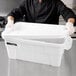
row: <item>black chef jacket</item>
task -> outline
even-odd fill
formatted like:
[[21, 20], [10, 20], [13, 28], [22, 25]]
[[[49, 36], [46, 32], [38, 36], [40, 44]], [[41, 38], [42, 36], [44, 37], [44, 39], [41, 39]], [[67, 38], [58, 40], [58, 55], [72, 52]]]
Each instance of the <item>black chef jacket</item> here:
[[75, 18], [75, 15], [71, 9], [67, 7], [66, 6], [61, 0], [42, 0], [41, 4], [40, 2], [39, 4], [39, 0], [24, 0], [19, 7], [16, 8], [11, 11], [8, 15], [9, 16], [13, 16], [15, 18], [15, 22], [23, 18], [26, 22], [32, 22], [41, 23], [54, 24], [58, 24], [59, 20], [59, 16], [62, 15], [65, 21], [67, 21], [69, 17], [70, 18]]

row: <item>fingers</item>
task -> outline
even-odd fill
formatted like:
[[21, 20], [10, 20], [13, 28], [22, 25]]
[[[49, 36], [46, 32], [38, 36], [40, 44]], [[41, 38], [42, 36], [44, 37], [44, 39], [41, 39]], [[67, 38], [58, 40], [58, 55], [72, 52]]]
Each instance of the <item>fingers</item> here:
[[74, 28], [73, 23], [69, 22], [67, 22], [66, 25], [67, 30], [69, 31], [69, 35], [72, 35], [75, 31], [75, 26]]
[[5, 27], [5, 31], [8, 31], [12, 29], [14, 24], [14, 21], [12, 20], [8, 20], [8, 22]]
[[14, 23], [14, 17], [12, 16], [8, 16], [7, 21], [6, 27], [11, 28]]

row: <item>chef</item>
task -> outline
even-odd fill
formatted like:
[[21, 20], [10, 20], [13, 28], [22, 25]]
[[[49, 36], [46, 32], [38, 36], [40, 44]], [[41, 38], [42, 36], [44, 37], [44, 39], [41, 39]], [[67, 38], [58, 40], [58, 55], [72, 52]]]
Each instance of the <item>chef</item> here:
[[69, 8], [60, 0], [25, 0], [23, 1], [22, 1], [20, 5], [16, 8], [15, 8], [8, 14], [7, 19], [7, 23], [6, 27], [10, 27], [16, 22], [21, 20], [22, 19], [26, 22], [40, 23], [51, 24], [59, 24], [59, 17], [61, 14], [66, 22], [66, 27], [69, 31], [69, 33], [70, 35], [74, 33], [75, 31], [74, 25], [75, 23], [75, 19], [76, 17], [73, 11]]

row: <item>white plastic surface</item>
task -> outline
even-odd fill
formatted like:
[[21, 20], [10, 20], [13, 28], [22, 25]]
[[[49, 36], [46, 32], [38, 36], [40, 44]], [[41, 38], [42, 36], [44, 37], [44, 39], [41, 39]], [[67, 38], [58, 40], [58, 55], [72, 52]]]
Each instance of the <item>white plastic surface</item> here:
[[[14, 36], [12, 35], [16, 36], [14, 35], [19, 36], [24, 36], [24, 35], [28, 38], [33, 38], [31, 37], [36, 38], [38, 38], [36, 37], [41, 38], [47, 38], [45, 37], [50, 38], [48, 37], [53, 38], [61, 38], [62, 36], [62, 38], [66, 36], [64, 35], [68, 35], [68, 31], [66, 30], [65, 26], [59, 25], [45, 24], [35, 23], [29, 23], [19, 22], [17, 23], [13, 25], [12, 24], [12, 28], [9, 28], [5, 29], [5, 30], [6, 35], [9, 35]], [[10, 31], [10, 32], [9, 33], [9, 31]], [[12, 31], [13, 31], [13, 32], [12, 33]], [[8, 32], [8, 33], [7, 34], [7, 32]]]
[[[62, 57], [65, 49], [68, 50], [72, 47], [72, 40], [70, 36], [68, 34], [68, 30], [66, 30], [65, 26], [61, 25], [62, 26], [58, 25], [44, 24], [31, 23], [27, 23], [19, 22], [15, 24], [14, 24], [12, 28], [9, 29], [11, 30], [6, 30], [6, 28], [2, 34], [2, 36], [5, 41], [5, 45], [6, 45], [9, 58], [14, 59], [19, 59], [23, 60], [28, 61], [39, 63], [51, 65], [56, 66], [60, 66]], [[16, 44], [16, 46], [14, 45], [10, 45], [6, 43], [9, 42], [7, 43], [12, 43]]]

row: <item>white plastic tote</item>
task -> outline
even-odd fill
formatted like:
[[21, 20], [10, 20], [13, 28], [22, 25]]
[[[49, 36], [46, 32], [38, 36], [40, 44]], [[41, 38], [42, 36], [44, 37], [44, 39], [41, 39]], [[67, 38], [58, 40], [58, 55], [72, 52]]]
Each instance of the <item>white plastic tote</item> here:
[[47, 24], [31, 23], [17, 22], [19, 23], [15, 23], [10, 30], [6, 29], [8, 30], [5, 29], [2, 33], [2, 36], [5, 41], [5, 44], [7, 49], [8, 57], [11, 59], [19, 59], [27, 61], [29, 61], [37, 63], [45, 64], [54, 66], [58, 66], [56, 67], [60, 66], [62, 57], [65, 50], [69, 50], [71, 48], [72, 44], [72, 40], [68, 33], [68, 30], [66, 30], [65, 26], [61, 25], [55, 25]]

